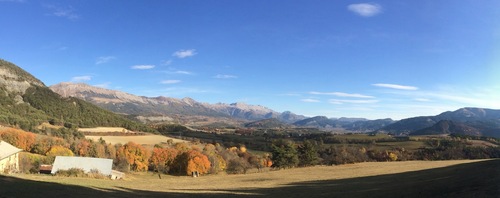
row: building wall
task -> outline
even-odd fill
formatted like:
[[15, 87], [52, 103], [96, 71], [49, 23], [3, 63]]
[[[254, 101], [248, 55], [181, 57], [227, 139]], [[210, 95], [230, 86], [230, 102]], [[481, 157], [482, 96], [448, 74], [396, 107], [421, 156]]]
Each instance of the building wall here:
[[0, 161], [0, 173], [5, 173], [14, 172], [19, 170], [19, 153], [17, 153], [1, 160]]

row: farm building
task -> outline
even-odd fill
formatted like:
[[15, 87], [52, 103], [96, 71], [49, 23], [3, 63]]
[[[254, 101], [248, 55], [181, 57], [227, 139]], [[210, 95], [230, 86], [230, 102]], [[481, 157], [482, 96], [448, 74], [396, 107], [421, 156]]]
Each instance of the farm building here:
[[0, 173], [6, 173], [15, 172], [19, 170], [19, 154], [22, 150], [6, 142], [2, 141], [0, 141]]
[[122, 178], [124, 174], [120, 172], [112, 170], [113, 159], [98, 158], [84, 157], [60, 156], [56, 156], [54, 163], [52, 167], [51, 174], [55, 174], [58, 170], [67, 170], [72, 168], [76, 168], [81, 169], [86, 173], [97, 170], [101, 174], [109, 176], [113, 179], [118, 179]]

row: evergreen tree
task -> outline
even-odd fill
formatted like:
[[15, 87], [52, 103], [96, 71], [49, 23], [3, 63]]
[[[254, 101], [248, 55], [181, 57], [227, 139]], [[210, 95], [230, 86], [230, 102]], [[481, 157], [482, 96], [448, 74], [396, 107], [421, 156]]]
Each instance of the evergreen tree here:
[[318, 164], [320, 158], [319, 157], [317, 146], [312, 142], [309, 140], [305, 140], [302, 144], [298, 146], [299, 160], [299, 166], [313, 166]]
[[272, 150], [272, 159], [273, 163], [272, 167], [281, 168], [289, 168], [296, 167], [299, 163], [298, 153], [296, 147], [295, 143], [293, 141], [285, 140], [278, 140], [273, 142], [271, 146]]

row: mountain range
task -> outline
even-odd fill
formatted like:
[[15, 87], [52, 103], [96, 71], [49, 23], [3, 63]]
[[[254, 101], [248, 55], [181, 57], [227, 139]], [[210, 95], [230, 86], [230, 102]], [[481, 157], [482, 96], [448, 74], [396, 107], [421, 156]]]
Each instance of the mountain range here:
[[149, 97], [139, 96], [119, 91], [92, 86], [82, 83], [69, 83], [65, 82], [50, 86], [50, 89], [64, 97], [74, 97], [82, 99], [101, 107], [120, 114], [134, 115], [138, 118], [153, 120], [158, 117], [163, 118], [182, 117], [189, 121], [184, 123], [194, 123], [196, 119], [205, 121], [210, 117], [215, 123], [224, 120], [239, 120], [237, 126], [254, 127], [275, 127], [279, 128], [288, 127], [302, 127], [317, 128], [329, 131], [335, 130], [359, 132], [379, 132], [400, 135], [406, 134], [417, 135], [448, 134], [454, 133], [466, 135], [474, 135], [500, 137], [500, 110], [476, 108], [464, 108], [454, 111], [445, 112], [435, 116], [424, 116], [409, 118], [397, 121], [388, 118], [384, 119], [370, 120], [362, 118], [328, 118], [324, 116], [306, 117], [288, 111], [280, 113], [259, 105], [251, 105], [243, 103], [235, 103], [229, 104], [221, 103], [211, 104], [196, 101], [190, 98], [184, 98], [180, 99], [160, 96], [156, 97]]
[[251, 105], [243, 103], [236, 103], [228, 104], [222, 103], [210, 104], [196, 101], [190, 98], [149, 97], [139, 96], [119, 91], [101, 88], [79, 83], [61, 83], [48, 87], [41, 81], [19, 67], [7, 61], [0, 59], [0, 123], [20, 127], [27, 130], [32, 130], [43, 122], [50, 122], [54, 124], [69, 127], [119, 126], [134, 130], [153, 131], [145, 125], [127, 118], [122, 114], [143, 120], [152, 120], [159, 121], [182, 117], [188, 120], [197, 120], [201, 122], [222, 123], [226, 120], [238, 120], [239, 126], [256, 127], [312, 127], [327, 130], [343, 130], [361, 132], [377, 132], [403, 135], [461, 134], [466, 135], [500, 137], [500, 110], [477, 108], [470, 107], [441, 113], [435, 116], [424, 116], [409, 118], [397, 121], [390, 119], [369, 120], [362, 118], [328, 118], [324, 116], [318, 116], [309, 118], [286, 111], [281, 113], [259, 105]]
[[424, 116], [405, 119], [399, 121], [387, 126], [381, 128], [376, 131], [380, 132], [398, 134], [424, 135], [437, 134], [449, 134], [454, 133], [463, 135], [484, 136], [500, 137], [500, 110], [467, 107], [469, 108], [462, 108], [455, 111], [447, 111], [435, 116]]
[[107, 89], [88, 85], [83, 83], [75, 83], [65, 82], [50, 86], [50, 89], [64, 97], [74, 97], [82, 99], [101, 107], [117, 113], [132, 115], [139, 115], [144, 117], [167, 116], [183, 115], [184, 116], [201, 116], [247, 120], [253, 121], [264, 119], [275, 118], [286, 123], [292, 123], [305, 118], [305, 116], [297, 115], [288, 111], [281, 113], [259, 105], [251, 105], [243, 103], [233, 103], [229, 104], [221, 103], [212, 104], [199, 102], [187, 97], [180, 99], [162, 96], [156, 97], [152, 97], [138, 96], [120, 91]]

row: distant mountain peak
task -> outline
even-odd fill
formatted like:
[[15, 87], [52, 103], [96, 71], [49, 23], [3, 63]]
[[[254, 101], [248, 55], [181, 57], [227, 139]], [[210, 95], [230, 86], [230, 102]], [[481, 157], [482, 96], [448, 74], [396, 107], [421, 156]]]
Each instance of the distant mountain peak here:
[[16, 94], [24, 94], [29, 87], [36, 86], [45, 87], [44, 83], [19, 67], [7, 61], [0, 59], [0, 86], [5, 88], [8, 92]]
[[471, 107], [467, 107], [452, 111], [447, 111], [435, 116], [424, 116], [404, 119], [380, 129], [380, 131], [395, 133], [426, 134], [447, 134], [454, 133], [472, 135], [478, 135], [500, 137], [500, 110]]
[[187, 97], [181, 99], [166, 97], [165, 96], [151, 97], [138, 96], [120, 91], [112, 90], [93, 86], [82, 83], [66, 83], [57, 84], [49, 87], [55, 92], [60, 94], [64, 97], [75, 97], [80, 98], [112, 111], [125, 114], [150, 115], [171, 115], [175, 114], [182, 115], [224, 117], [230, 117], [239, 119], [254, 120], [273, 118], [278, 118], [283, 121], [291, 123], [305, 117], [289, 113], [283, 115], [268, 108], [260, 105], [252, 105], [240, 102], [228, 104], [222, 103], [211, 104], [199, 102], [191, 98]]

